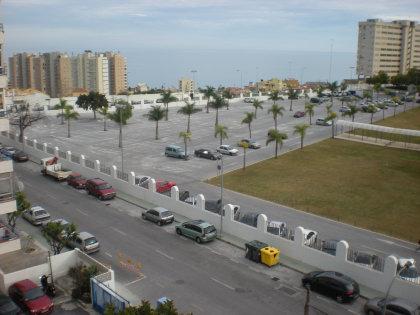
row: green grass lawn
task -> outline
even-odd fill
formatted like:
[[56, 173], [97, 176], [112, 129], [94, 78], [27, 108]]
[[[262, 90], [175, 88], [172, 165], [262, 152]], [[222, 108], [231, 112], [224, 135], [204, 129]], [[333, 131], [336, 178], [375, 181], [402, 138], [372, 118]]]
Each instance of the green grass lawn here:
[[[329, 139], [288, 153], [247, 167], [245, 171], [238, 170], [225, 175], [224, 182], [226, 188], [243, 193], [358, 226], [416, 242], [420, 236], [420, 152], [376, 146], [343, 140]], [[412, 119], [409, 112], [388, 120], [384, 123], [397, 125], [406, 121], [414, 127], [420, 123]], [[214, 178], [208, 181], [218, 186], [219, 178]], [[416, 115], [420, 114], [420, 110], [416, 109]]]

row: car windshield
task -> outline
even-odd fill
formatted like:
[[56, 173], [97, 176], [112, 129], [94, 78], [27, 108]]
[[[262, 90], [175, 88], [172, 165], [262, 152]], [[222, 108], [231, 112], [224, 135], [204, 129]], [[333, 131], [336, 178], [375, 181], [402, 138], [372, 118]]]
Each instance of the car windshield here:
[[113, 187], [108, 184], [100, 184], [102, 185], [98, 185], [97, 188], [99, 190], [111, 189]]
[[206, 227], [204, 230], [205, 234], [208, 234], [216, 231], [215, 227], [213, 226], [208, 226], [210, 227]]
[[165, 211], [161, 213], [161, 217], [167, 217], [172, 215], [171, 212], [167, 211]]
[[97, 241], [95, 237], [93, 237], [86, 239], [85, 242], [86, 245], [91, 245], [97, 243]]
[[35, 216], [38, 216], [47, 215], [47, 212], [44, 210], [39, 210], [35, 212]]
[[231, 150], [234, 149], [230, 146], [225, 146], [225, 149], [227, 150]]
[[24, 293], [24, 298], [27, 300], [34, 300], [39, 298], [45, 295], [44, 294], [44, 293], [40, 287], [36, 287]]

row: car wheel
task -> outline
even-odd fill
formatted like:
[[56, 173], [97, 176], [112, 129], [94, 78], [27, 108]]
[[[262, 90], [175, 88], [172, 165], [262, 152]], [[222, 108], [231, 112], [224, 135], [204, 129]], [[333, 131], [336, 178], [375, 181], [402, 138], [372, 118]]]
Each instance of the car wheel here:
[[233, 156], [233, 153], [231, 152], [228, 154], [231, 156]]
[[336, 297], [336, 301], [339, 303], [343, 303], [343, 297], [341, 295], [337, 295]]
[[163, 225], [162, 221], [159, 221], [157, 222], [158, 226], [162, 226]]
[[91, 194], [90, 190], [87, 190], [87, 194], [90, 195], [91, 195]]
[[200, 237], [197, 237], [196, 240], [197, 243], [200, 244], [202, 243], [202, 241]]
[[182, 231], [181, 230], [177, 228], [176, 231], [176, 232], [178, 235], [182, 235]]
[[370, 310], [366, 313], [369, 315], [376, 315], [376, 313], [374, 311]]
[[216, 160], [216, 158], [215, 157], [211, 157], [211, 160]]
[[146, 217], [143, 213], [141, 216], [143, 220], [146, 220]]
[[102, 201], [103, 200], [104, 200], [103, 196], [99, 196], [98, 199]]

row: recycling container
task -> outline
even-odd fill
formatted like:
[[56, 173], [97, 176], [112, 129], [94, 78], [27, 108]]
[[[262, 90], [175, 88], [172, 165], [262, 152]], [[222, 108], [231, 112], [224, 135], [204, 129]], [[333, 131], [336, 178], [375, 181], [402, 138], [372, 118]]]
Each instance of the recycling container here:
[[261, 262], [266, 265], [270, 267], [275, 265], [279, 263], [279, 260], [280, 250], [276, 248], [267, 246], [268, 247], [261, 248]]
[[255, 262], [261, 263], [261, 249], [268, 246], [268, 244], [255, 240], [245, 244], [246, 248], [246, 252], [245, 257]]

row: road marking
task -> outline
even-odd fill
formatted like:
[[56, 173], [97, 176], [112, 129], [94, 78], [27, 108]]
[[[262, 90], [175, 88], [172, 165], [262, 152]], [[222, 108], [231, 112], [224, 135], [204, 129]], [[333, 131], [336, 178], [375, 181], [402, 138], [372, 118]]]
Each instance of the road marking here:
[[155, 251], [160, 254], [169, 259], [172, 260], [175, 258], [171, 256], [170, 256], [163, 252], [157, 249]]
[[47, 196], [48, 197], [55, 200], [60, 200], [58, 198], [50, 194], [46, 194]]
[[124, 286], [129, 286], [142, 280], [146, 278], [146, 276], [142, 274], [141, 274], [140, 278], [137, 279], [132, 281], [125, 284]]
[[106, 252], [105, 251], [105, 255], [106, 255], [112, 258], [113, 257], [110, 253]]
[[222, 282], [221, 281], [214, 278], [212, 278], [210, 279], [217, 283], [233, 291], [236, 289], [231, 286]]
[[89, 216], [87, 213], [77, 208], [76, 207], [76, 211], [77, 211], [82, 214], [86, 216]]
[[165, 288], [165, 286], [160, 283], [155, 281], [155, 284], [160, 287], [163, 288]]
[[124, 232], [114, 227], [111, 227], [111, 229], [112, 229], [118, 233], [120, 233], [122, 235], [126, 236], [128, 235]]
[[354, 314], [360, 314], [356, 312], [356, 311], [349, 309], [346, 310]]
[[364, 245], [361, 246], [363, 247], [371, 250], [385, 254], [389, 254], [385, 252], [371, 247]]
[[392, 241], [387, 240], [379, 238], [375, 238], [378, 240], [388, 244], [391, 245], [397, 246], [411, 250], [414, 250], [412, 249], [414, 248], [410, 247], [396, 243]]
[[204, 312], [204, 310], [202, 308], [195, 304], [192, 304], [190, 305], [202, 312]]

